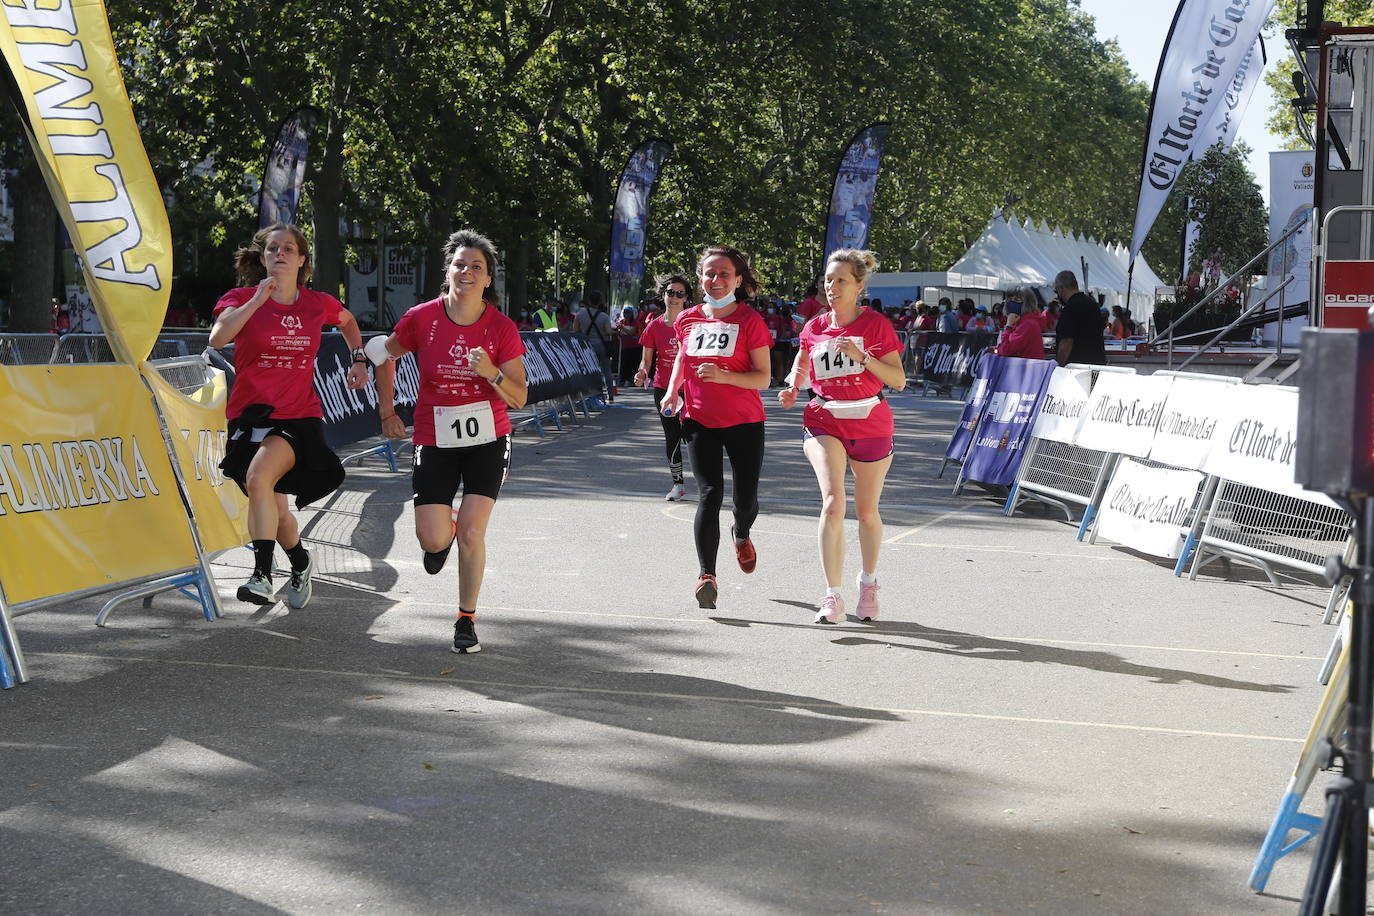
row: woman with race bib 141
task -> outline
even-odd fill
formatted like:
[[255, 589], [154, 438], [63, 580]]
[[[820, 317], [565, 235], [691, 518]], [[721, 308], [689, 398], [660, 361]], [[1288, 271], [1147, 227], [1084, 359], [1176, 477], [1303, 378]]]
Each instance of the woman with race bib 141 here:
[[239, 600], [264, 606], [277, 600], [272, 580], [274, 544], [281, 544], [291, 564], [285, 599], [292, 609], [303, 608], [311, 599], [314, 562], [301, 541], [299, 525], [288, 507], [287, 494], [294, 494], [299, 509], [337, 489], [344, 480], [344, 468], [325, 441], [322, 406], [312, 384], [323, 325], [338, 325], [353, 354], [347, 383], [350, 390], [365, 387], [368, 380], [361, 335], [354, 318], [335, 297], [304, 287], [312, 272], [309, 242], [297, 227], [276, 223], [256, 232], [250, 244], [235, 253], [240, 286], [224, 294], [214, 308], [215, 321], [207, 342], [217, 349], [235, 343], [235, 380], [227, 403], [228, 441], [220, 468], [243, 489], [248, 498], [247, 528], [254, 554], [254, 572], [236, 593]]
[[[440, 297], [408, 310], [389, 337], [376, 337], [367, 342], [366, 353], [378, 367], [378, 394], [385, 411], [393, 402], [393, 372], [382, 367], [407, 352], [415, 352], [419, 370], [419, 390], [414, 416], [415, 455], [412, 478], [416, 529], [426, 573], [440, 572], [454, 543], [458, 549], [459, 602], [452, 651], [463, 654], [481, 651], [474, 624], [485, 565], [485, 532], [510, 463], [512, 427], [507, 407], [523, 408], [528, 392], [523, 359], [525, 348], [514, 322], [483, 298], [494, 279], [497, 256], [493, 242], [471, 230], [453, 232], [443, 248], [446, 271]], [[405, 429], [393, 410], [383, 417], [383, 433], [390, 438], [404, 438]], [[464, 493], [455, 518], [452, 505], [460, 487]]]
[[683, 437], [689, 444], [699, 499], [694, 522], [694, 538], [700, 566], [695, 593], [700, 608], [714, 609], [718, 593], [716, 562], [720, 538], [719, 518], [724, 492], [724, 458], [728, 454], [732, 468], [734, 516], [732, 534], [737, 562], [744, 573], [753, 573], [758, 558], [749, 533], [758, 513], [758, 484], [762, 466], [765, 418], [759, 391], [769, 386], [771, 337], [762, 316], [736, 298], [756, 295], [759, 283], [745, 255], [730, 246], [713, 246], [704, 251], [698, 263], [698, 276], [707, 301], [682, 312], [674, 326], [680, 348], [660, 408], [666, 416], [681, 412]]
[[839, 588], [843, 571], [845, 540], [843, 525], [846, 510], [845, 473], [847, 464], [854, 474], [854, 496], [863, 566], [858, 579], [859, 599], [855, 611], [859, 620], [875, 620], [879, 611], [876, 571], [883, 527], [878, 508], [885, 477], [892, 463], [894, 416], [882, 393], [884, 385], [900, 391], [907, 384], [900, 358], [901, 347], [891, 323], [879, 313], [858, 304], [865, 277], [877, 267], [876, 258], [867, 250], [841, 249], [829, 255], [823, 284], [830, 309], [809, 321], [801, 333], [799, 351], [786, 388], [779, 393], [779, 402], [785, 409], [795, 406], [801, 381], [809, 379], [814, 394], [803, 415], [803, 449], [816, 474], [823, 502], [818, 533], [820, 559], [828, 590], [819, 604], [816, 623], [836, 623], [846, 616]]

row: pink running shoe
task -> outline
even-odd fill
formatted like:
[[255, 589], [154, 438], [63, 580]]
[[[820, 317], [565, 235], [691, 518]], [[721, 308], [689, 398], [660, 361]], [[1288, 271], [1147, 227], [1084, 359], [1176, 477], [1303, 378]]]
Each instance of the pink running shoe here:
[[838, 594], [828, 594], [821, 599], [815, 622], [819, 624], [832, 624], [842, 621], [845, 617], [845, 610], [843, 600]]
[[879, 588], [878, 583], [866, 584], [859, 582], [860, 596], [856, 608], [856, 615], [860, 621], [873, 621], [879, 616], [879, 604], [877, 595]]

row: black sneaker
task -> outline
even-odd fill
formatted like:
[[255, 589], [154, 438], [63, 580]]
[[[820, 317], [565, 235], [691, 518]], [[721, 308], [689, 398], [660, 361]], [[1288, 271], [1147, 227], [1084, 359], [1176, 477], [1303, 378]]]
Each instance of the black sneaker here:
[[239, 600], [258, 605], [268, 605], [275, 602], [276, 591], [272, 583], [271, 577], [262, 573], [255, 571], [244, 585], [238, 587], [237, 596]]
[[452, 547], [452, 543], [439, 552], [431, 552], [425, 551], [423, 554], [423, 565], [426, 572], [431, 575], [435, 575], [441, 571], [445, 564], [448, 556]]
[[470, 654], [480, 652], [481, 648], [475, 630], [474, 617], [465, 615], [459, 617], [455, 622], [452, 652], [460, 654]]

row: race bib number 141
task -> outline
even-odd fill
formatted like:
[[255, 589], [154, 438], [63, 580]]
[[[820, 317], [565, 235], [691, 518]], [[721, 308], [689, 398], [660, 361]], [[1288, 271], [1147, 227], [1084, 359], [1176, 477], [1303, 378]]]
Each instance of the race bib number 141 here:
[[[843, 338], [835, 338], [812, 347], [810, 351], [813, 375], [818, 380], [830, 379], [858, 375], [864, 371], [863, 367], [846, 355], [839, 351], [838, 344]], [[863, 350], [863, 337], [849, 337], [859, 348]]]

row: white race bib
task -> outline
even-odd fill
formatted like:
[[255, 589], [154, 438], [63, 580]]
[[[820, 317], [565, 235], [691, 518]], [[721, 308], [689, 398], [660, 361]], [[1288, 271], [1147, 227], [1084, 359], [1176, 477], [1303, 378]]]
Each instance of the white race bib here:
[[463, 448], [492, 443], [496, 438], [494, 415], [490, 401], [481, 401], [458, 406], [434, 406], [435, 440], [438, 448]]
[[[838, 349], [839, 341], [846, 338], [833, 338], [812, 347], [810, 353], [813, 374], [816, 380], [823, 380], [858, 375], [865, 371], [863, 367], [843, 353]], [[858, 348], [863, 349], [863, 337], [848, 337]]]
[[730, 357], [734, 355], [740, 332], [740, 326], [729, 322], [719, 321], [693, 323], [690, 327], [689, 337], [686, 342], [686, 356], [703, 358], [716, 357]]

